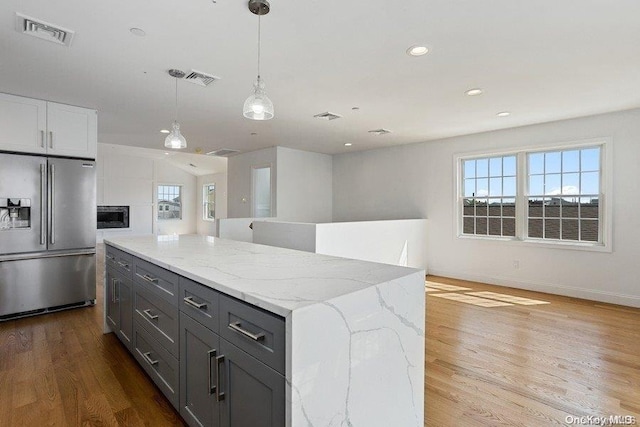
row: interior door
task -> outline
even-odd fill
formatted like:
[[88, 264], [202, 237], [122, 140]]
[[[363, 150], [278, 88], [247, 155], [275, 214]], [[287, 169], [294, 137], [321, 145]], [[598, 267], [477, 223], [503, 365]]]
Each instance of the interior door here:
[[46, 250], [46, 208], [46, 159], [42, 157], [7, 154], [0, 154], [0, 255], [35, 252]]
[[94, 161], [74, 159], [60, 159], [48, 158], [49, 178], [49, 237], [48, 250], [61, 250], [95, 248], [97, 220], [96, 191], [96, 170]]

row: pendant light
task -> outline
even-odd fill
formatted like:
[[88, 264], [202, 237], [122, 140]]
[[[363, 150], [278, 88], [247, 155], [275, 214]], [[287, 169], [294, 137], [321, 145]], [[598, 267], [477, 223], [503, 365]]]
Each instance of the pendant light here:
[[172, 130], [166, 138], [164, 144], [166, 148], [177, 149], [181, 149], [186, 148], [187, 145], [185, 137], [181, 134], [180, 130], [180, 126], [178, 122], [178, 79], [184, 78], [185, 74], [182, 70], [172, 69], [168, 71], [169, 75], [175, 78], [175, 119], [172, 125]]
[[270, 10], [270, 6], [267, 0], [250, 0], [248, 4], [249, 9], [253, 14], [258, 15], [258, 73], [256, 82], [254, 85], [254, 91], [252, 95], [248, 97], [243, 106], [243, 113], [244, 117], [254, 120], [268, 120], [274, 117], [274, 109], [273, 104], [266, 94], [265, 87], [260, 75], [260, 51], [261, 41], [260, 37], [261, 33], [260, 20], [261, 16], [268, 14]]

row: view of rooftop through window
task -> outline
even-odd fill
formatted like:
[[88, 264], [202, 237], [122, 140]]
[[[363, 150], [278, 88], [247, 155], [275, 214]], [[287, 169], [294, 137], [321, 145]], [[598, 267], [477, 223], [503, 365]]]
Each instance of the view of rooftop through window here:
[[[469, 159], [462, 159], [462, 198], [462, 235], [516, 237], [516, 224], [522, 221], [522, 238], [584, 242], [602, 242], [600, 213], [601, 209], [601, 146], [547, 151], [535, 151], [517, 154]], [[525, 194], [518, 194], [518, 177], [526, 183]], [[523, 166], [518, 170], [519, 155]], [[522, 205], [518, 204], [517, 200], [522, 200]], [[522, 212], [517, 212], [519, 205]]]

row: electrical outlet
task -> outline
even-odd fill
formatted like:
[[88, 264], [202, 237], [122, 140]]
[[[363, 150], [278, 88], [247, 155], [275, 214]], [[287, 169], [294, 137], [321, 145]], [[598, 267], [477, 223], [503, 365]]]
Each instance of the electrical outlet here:
[[514, 269], [518, 269], [520, 268], [520, 264], [519, 260], [514, 260], [513, 263], [513, 267]]

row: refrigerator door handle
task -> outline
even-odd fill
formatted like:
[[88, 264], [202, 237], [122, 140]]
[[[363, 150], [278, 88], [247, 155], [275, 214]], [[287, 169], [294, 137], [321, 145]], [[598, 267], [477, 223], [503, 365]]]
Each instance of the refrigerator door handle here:
[[40, 244], [45, 246], [46, 242], [46, 167], [45, 163], [40, 165], [41, 179], [41, 203], [40, 236]]
[[51, 149], [55, 148], [54, 147], [53, 131], [49, 131], [50, 140], [50, 144], [49, 144]]
[[51, 180], [50, 184], [51, 188], [50, 203], [50, 242], [53, 246], [55, 243], [55, 165], [51, 163], [50, 168]]

